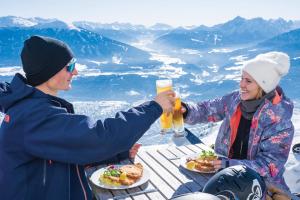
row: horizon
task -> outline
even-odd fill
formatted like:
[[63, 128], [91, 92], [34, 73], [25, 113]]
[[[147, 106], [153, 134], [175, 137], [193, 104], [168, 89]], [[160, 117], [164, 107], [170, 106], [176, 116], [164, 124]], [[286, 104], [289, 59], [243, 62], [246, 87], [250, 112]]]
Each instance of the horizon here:
[[65, 21], [61, 19], [55, 18], [46, 18], [38, 16], [32, 17], [26, 17], [10, 15], [2, 16], [0, 14], [0, 18], [5, 17], [13, 17], [27, 19], [31, 19], [38, 18], [48, 20], [56, 20], [61, 21], [67, 24], [71, 24], [75, 22], [84, 22], [97, 23], [105, 25], [118, 24], [128, 24], [132, 25], [137, 26], [141, 25], [146, 27], [147, 28], [154, 26], [158, 24], [167, 25], [172, 27], [173, 28], [185, 27], [184, 28], [203, 26], [202, 25], [209, 27], [215, 26], [223, 23], [227, 23], [229, 21], [233, 20], [238, 17], [240, 17], [246, 20], [251, 20], [257, 18], [261, 18], [264, 20], [275, 20], [282, 19], [286, 21], [300, 22], [300, 18], [299, 20], [294, 20], [282, 18], [283, 17], [273, 18], [267, 19], [259, 16], [251, 18], [247, 18], [238, 15], [226, 21], [215, 24], [209, 25], [200, 24], [196, 25], [178, 26], [172, 26], [172, 25], [160, 22], [156, 22], [155, 24], [146, 25], [142, 24], [137, 24], [129, 22], [120, 22], [118, 21], [110, 22], [90, 21], [85, 20], [77, 21]]
[[147, 1], [135, 0], [131, 0], [123, 1], [113, 0], [103, 2], [96, 0], [90, 0], [86, 1], [80, 0], [76, 1], [66, 0], [62, 2], [55, 0], [45, 0], [41, 2], [37, 0], [29, 0], [25, 2], [19, 2], [16, 0], [9, 0], [11, 1], [1, 3], [0, 11], [1, 17], [8, 16], [13, 16], [25, 18], [31, 18], [38, 17], [48, 19], [55, 19], [69, 23], [77, 21], [85, 21], [105, 24], [118, 23], [129, 23], [135, 25], [153, 26], [158, 23], [165, 24], [175, 27], [201, 26], [199, 25], [212, 26], [226, 22], [233, 19], [238, 16], [248, 19], [260, 17], [266, 20], [282, 18], [287, 21], [300, 21], [300, 15], [297, 8], [300, 8], [300, 1], [296, 0], [291, 0], [287, 1], [281, 0], [274, 2], [271, 0], [266, 0], [262, 2], [258, 0], [247, 1], [229, 0], [225, 2], [218, 0], [205, 1], [191, 0], [166, 0], [162, 1], [158, 0]]
[[25, 19], [29, 19], [39, 18], [45, 20], [57, 20], [63, 22], [67, 24], [72, 24], [75, 22], [83, 22], [98, 23], [103, 25], [122, 24], [129, 24], [135, 26], [139, 26], [141, 25], [146, 27], [147, 28], [160, 24], [170, 26], [173, 28], [181, 28], [179, 27], [187, 28], [194, 28], [200, 26], [204, 26], [202, 25], [209, 27], [215, 26], [221, 24], [226, 23], [233, 20], [238, 17], [240, 17], [246, 20], [251, 20], [256, 18], [260, 18], [267, 21], [270, 20], [277, 20], [282, 19], [288, 22], [288, 21], [299, 22], [300, 24], [300, 18], [299, 20], [295, 20], [287, 19], [280, 17], [276, 18], [272, 18], [268, 19], [261, 17], [246, 18], [238, 15], [230, 19], [228, 19], [228, 21], [221, 22], [216, 24], [208, 25], [200, 24], [196, 25], [180, 26], [172, 26], [172, 25], [160, 22], [156, 22], [155, 24], [146, 25], [142, 24], [136, 24], [129, 22], [121, 22], [117, 21], [111, 22], [105, 22], [89, 21], [85, 20], [79, 21], [70, 21], [70, 22], [55, 18], [46, 18], [37, 16], [33, 17], [24, 17], [12, 15], [1, 16], [0, 14], [0, 18], [3, 17], [13, 17]]

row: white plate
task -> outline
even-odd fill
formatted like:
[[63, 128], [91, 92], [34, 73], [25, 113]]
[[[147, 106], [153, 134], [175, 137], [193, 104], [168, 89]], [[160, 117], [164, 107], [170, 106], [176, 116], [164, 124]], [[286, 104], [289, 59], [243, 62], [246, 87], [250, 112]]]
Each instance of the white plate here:
[[180, 161], [180, 165], [184, 168], [190, 171], [201, 173], [208, 173], [206, 174], [216, 173], [216, 171], [215, 170], [211, 171], [202, 171], [195, 169], [191, 169], [187, 168], [186, 163], [188, 158], [192, 158], [193, 159], [199, 157], [200, 153], [195, 154], [189, 155], [188, 155], [181, 158]]
[[[91, 176], [90, 179], [93, 184], [99, 187], [106, 189], [124, 189], [133, 188], [141, 185], [145, 183], [149, 180], [150, 176], [150, 172], [147, 169], [143, 168], [143, 174], [141, 178], [135, 183], [131, 185], [124, 185], [116, 186], [108, 185], [103, 183], [99, 180], [100, 176], [104, 173], [104, 171], [108, 168], [106, 167], [99, 169], [94, 172]], [[119, 168], [123, 166], [124, 165], [113, 165], [117, 168]]]

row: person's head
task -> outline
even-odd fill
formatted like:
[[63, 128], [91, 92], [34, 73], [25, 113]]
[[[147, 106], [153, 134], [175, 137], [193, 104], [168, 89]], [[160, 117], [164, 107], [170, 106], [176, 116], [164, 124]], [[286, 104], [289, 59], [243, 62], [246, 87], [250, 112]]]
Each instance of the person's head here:
[[209, 193], [215, 195], [223, 200], [242, 200], [240, 199], [257, 200], [264, 199], [267, 190], [266, 185], [263, 179], [257, 172], [250, 168], [242, 165], [238, 165], [226, 168], [217, 173], [212, 177], [210, 179], [205, 185], [202, 192]]
[[290, 65], [289, 55], [281, 52], [267, 52], [269, 53], [260, 54], [253, 59], [246, 62], [245, 63], [242, 70], [242, 77], [240, 83], [240, 92], [242, 100], [247, 100], [258, 99], [263, 96], [264, 93], [268, 93], [274, 90], [278, 85], [281, 78], [288, 73]]
[[51, 94], [56, 94], [58, 90], [67, 90], [71, 88], [71, 80], [73, 75], [77, 75], [77, 71], [75, 67], [75, 63], [76, 61], [70, 48], [66, 44], [59, 40], [52, 38], [40, 36], [32, 36], [24, 42], [24, 46], [21, 53], [21, 57], [23, 68], [28, 84], [35, 87], [40, 88], [43, 90], [50, 91]]

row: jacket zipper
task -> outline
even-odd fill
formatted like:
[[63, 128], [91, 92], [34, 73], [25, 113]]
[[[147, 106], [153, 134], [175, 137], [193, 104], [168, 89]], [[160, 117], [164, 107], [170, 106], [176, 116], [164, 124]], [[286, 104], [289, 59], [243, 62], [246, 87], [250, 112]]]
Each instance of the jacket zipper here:
[[45, 159], [44, 161], [43, 174], [43, 186], [47, 185], [46, 184], [46, 174], [47, 168], [46, 170], [47, 164]]
[[[251, 146], [248, 147], [249, 155], [249, 159], [252, 159], [252, 155], [253, 141], [255, 138], [258, 127], [255, 128], [257, 129], [255, 129], [253, 134], [253, 138], [251, 142]], [[257, 123], [259, 122], [260, 118], [260, 116], [262, 112], [265, 108], [266, 106], [267, 108], [267, 103], [264, 104], [258, 108], [259, 110], [259, 112], [257, 116], [257, 121], [258, 119]], [[249, 135], [251, 131], [251, 126], [250, 128], [250, 130]], [[252, 122], [251, 125], [252, 127]], [[250, 135], [249, 136], [250, 138]]]
[[85, 189], [82, 181], [81, 178], [79, 170], [78, 165], [76, 165], [76, 169], [79, 180], [84, 194], [84, 199], [87, 200], [87, 197]]
[[242, 155], [243, 143], [243, 141], [241, 141], [241, 142], [240, 146], [241, 144], [240, 151], [240, 157]]
[[70, 180], [70, 172], [71, 174], [70, 168], [70, 164], [68, 164], [68, 196], [69, 194], [68, 199], [69, 200], [71, 199], [71, 191], [70, 193], [71, 188], [69, 187], [71, 187]]

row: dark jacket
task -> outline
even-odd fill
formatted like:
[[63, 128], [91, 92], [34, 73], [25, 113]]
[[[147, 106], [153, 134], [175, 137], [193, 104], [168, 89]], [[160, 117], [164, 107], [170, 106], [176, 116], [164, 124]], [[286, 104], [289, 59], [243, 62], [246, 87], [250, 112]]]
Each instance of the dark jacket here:
[[93, 124], [88, 116], [72, 114], [74, 113], [72, 104], [60, 98], [48, 95], [26, 84], [26, 80], [21, 74], [16, 74], [11, 83], [0, 83], [0, 111], [6, 114], [0, 128], [0, 194], [2, 200], [24, 199], [35, 200], [51, 199], [60, 200], [91, 199], [91, 193], [84, 172], [84, 165], [104, 160], [128, 150], [147, 130], [150, 126], [162, 113], [162, 109], [156, 102], [151, 101], [131, 109], [126, 112], [118, 112], [114, 118], [108, 118], [104, 121], [98, 120]]

